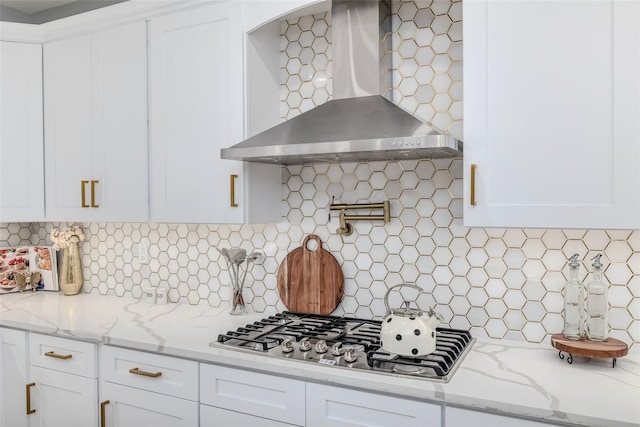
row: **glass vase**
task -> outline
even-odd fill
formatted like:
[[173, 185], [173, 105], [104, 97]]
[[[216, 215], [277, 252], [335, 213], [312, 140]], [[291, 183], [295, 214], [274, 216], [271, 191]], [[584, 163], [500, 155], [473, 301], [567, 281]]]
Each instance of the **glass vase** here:
[[62, 249], [60, 270], [59, 275], [59, 286], [64, 295], [75, 295], [79, 293], [83, 285], [81, 258], [79, 248], [77, 243], [72, 243], [67, 247]]
[[238, 315], [246, 313], [247, 309], [244, 297], [242, 288], [238, 286], [232, 284], [230, 287], [230, 300], [229, 309], [230, 314], [234, 315]]

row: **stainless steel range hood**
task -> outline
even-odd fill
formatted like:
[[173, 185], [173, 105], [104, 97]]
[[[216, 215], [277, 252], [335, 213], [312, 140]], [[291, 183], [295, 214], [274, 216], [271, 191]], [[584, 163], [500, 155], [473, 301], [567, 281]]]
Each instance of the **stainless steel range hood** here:
[[332, 7], [333, 100], [256, 135], [234, 146], [221, 150], [221, 158], [273, 164], [298, 164], [320, 162], [388, 160], [453, 157], [462, 156], [462, 142], [451, 136], [445, 135], [407, 112], [382, 96], [391, 87], [390, 22], [388, 1], [374, 0], [333, 0]]

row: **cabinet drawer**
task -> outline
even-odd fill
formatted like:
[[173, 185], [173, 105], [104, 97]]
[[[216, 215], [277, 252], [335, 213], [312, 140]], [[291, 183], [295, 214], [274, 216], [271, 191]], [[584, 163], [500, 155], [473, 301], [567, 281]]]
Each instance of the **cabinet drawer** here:
[[109, 346], [102, 346], [100, 361], [100, 378], [105, 381], [111, 382], [195, 401], [198, 400], [198, 362], [166, 356]]
[[45, 335], [30, 333], [29, 356], [30, 365], [46, 368], [90, 378], [97, 378], [96, 344]]
[[211, 365], [201, 364], [200, 393], [200, 399], [201, 403], [229, 410], [261, 417], [296, 425], [305, 425], [305, 382], [293, 380], [276, 376]]

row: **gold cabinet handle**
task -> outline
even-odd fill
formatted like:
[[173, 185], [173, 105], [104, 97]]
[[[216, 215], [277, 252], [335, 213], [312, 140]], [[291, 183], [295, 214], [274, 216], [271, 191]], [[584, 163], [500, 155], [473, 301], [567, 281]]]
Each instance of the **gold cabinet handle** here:
[[89, 208], [89, 206], [90, 205], [86, 204], [86, 191], [85, 186], [90, 182], [87, 180], [81, 180], [81, 207], [84, 208]]
[[475, 164], [471, 164], [470, 179], [470, 205], [472, 206], [476, 206], [476, 194], [475, 196], [476, 188], [476, 175], [477, 165]]
[[33, 382], [26, 385], [26, 414], [28, 415], [32, 414], [36, 412], [36, 410], [31, 408], [31, 387], [34, 387], [37, 383]]
[[235, 181], [238, 176], [237, 174], [231, 174], [230, 177], [230, 207], [238, 207], [238, 205], [235, 200]]
[[110, 404], [110, 400], [106, 400], [100, 403], [100, 426], [102, 427], [106, 427], [106, 419], [105, 415], [106, 409], [106, 405]]
[[145, 376], [146, 377], [156, 378], [161, 377], [162, 373], [161, 371], [153, 373], [139, 370], [137, 367], [129, 370], [129, 373], [137, 375]]
[[68, 354], [64, 355], [57, 354], [52, 351], [50, 351], [43, 354], [46, 356], [58, 359], [67, 360], [72, 358], [72, 354]]
[[94, 208], [99, 208], [99, 204], [98, 206], [95, 201], [96, 185], [97, 184], [99, 183], [99, 180], [91, 180], [91, 207]]

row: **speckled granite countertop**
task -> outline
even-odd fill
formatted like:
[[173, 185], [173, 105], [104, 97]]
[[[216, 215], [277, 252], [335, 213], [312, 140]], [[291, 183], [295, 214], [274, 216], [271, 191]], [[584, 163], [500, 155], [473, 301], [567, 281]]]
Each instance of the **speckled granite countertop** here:
[[576, 358], [572, 365], [558, 358], [558, 352], [548, 344], [534, 344], [510, 341], [478, 339], [449, 383], [443, 383], [334, 368], [316, 364], [264, 357], [230, 349], [209, 347], [209, 343], [216, 340], [218, 334], [244, 325], [264, 317], [265, 313], [230, 316], [225, 309], [180, 304], [150, 305], [142, 300], [86, 294], [66, 296], [58, 292], [31, 293], [3, 295], [0, 299], [0, 326], [8, 327], [120, 346], [283, 375], [318, 382], [334, 384], [444, 403], [517, 416], [532, 417], [542, 420], [589, 426], [640, 426], [640, 357], [635, 354], [619, 359], [616, 367], [612, 369], [610, 360]]

